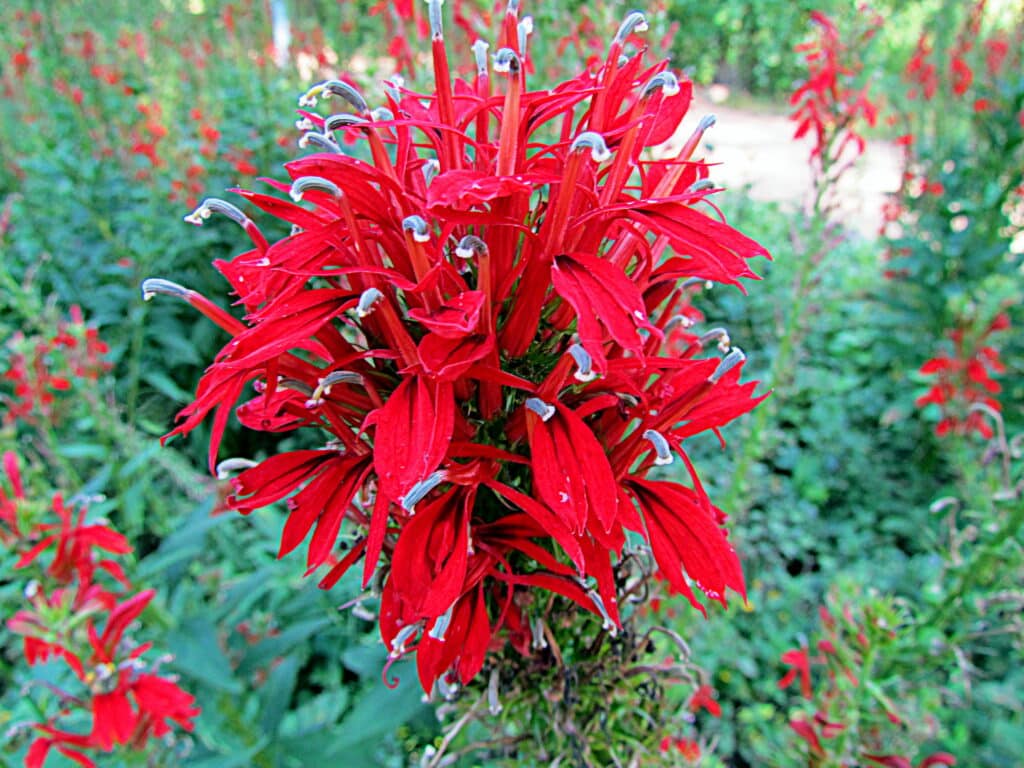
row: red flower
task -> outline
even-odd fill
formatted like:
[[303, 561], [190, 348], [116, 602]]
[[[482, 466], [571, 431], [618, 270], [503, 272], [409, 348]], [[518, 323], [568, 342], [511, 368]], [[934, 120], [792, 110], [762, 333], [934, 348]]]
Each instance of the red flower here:
[[[191, 431], [212, 411], [211, 467], [233, 409], [245, 426], [268, 431], [300, 430], [320, 435], [326, 448], [274, 455], [236, 477], [231, 505], [242, 512], [291, 496], [280, 554], [293, 550], [312, 529], [308, 568], [333, 563], [320, 584], [329, 587], [361, 560], [364, 580], [383, 578], [380, 629], [392, 660], [416, 649], [419, 677], [426, 690], [440, 677], [468, 682], [504, 637], [524, 653], [531, 653], [516, 593], [548, 589], [600, 616], [607, 632], [619, 625], [614, 570], [629, 529], [646, 538], [665, 577], [703, 611], [687, 580], [723, 604], [728, 590], [745, 591], [738, 558], [725, 539], [723, 514], [709, 502], [682, 447], [685, 438], [721, 426], [757, 405], [753, 384], [738, 383], [744, 355], [734, 349], [723, 359], [695, 359], [720, 332], [666, 344], [664, 307], [685, 309], [694, 293], [684, 277], [738, 284], [754, 274], [746, 263], [765, 249], [702, 209], [713, 191], [704, 165], [690, 158], [709, 122], [703, 120], [676, 159], [650, 160], [646, 149], [671, 137], [687, 113], [692, 89], [660, 64], [645, 68], [639, 55], [623, 58], [624, 42], [644, 21], [631, 13], [613, 40], [602, 66], [549, 90], [529, 91], [513, 6], [506, 17], [492, 74], [480, 45], [475, 77], [451, 82], [438, 0], [427, 8], [436, 84], [431, 94], [418, 94], [386, 83], [386, 106], [373, 110], [352, 83], [334, 79], [313, 87], [299, 103], [309, 111], [328, 96], [342, 104], [340, 114], [302, 113], [312, 127], [303, 141], [319, 150], [286, 165], [291, 183], [271, 182], [295, 202], [250, 191], [239, 194], [296, 231], [271, 245], [248, 216], [224, 200], [206, 200], [187, 220], [199, 224], [214, 211], [230, 217], [249, 233], [254, 249], [218, 266], [247, 314], [241, 322], [201, 296], [167, 281], [146, 280], [143, 294], [166, 293], [188, 300], [233, 336], [201, 380], [173, 435]], [[688, 466], [694, 486], [644, 479], [649, 467], [672, 462], [676, 454]], [[369, 163], [344, 154], [345, 138], [364, 143]], [[343, 524], [359, 538], [343, 555], [336, 549]], [[235, 408], [250, 381], [257, 396]]]
[[688, 706], [691, 712], [698, 712], [701, 708], [705, 709], [714, 717], [721, 717], [721, 708], [714, 696], [715, 691], [714, 688], [708, 685], [700, 685], [691, 697]]
[[803, 648], [787, 651], [782, 656], [782, 661], [791, 668], [778, 683], [779, 689], [784, 689], [794, 682], [799, 675], [801, 692], [804, 698], [810, 699], [812, 695], [810, 668], [810, 661], [807, 649]]

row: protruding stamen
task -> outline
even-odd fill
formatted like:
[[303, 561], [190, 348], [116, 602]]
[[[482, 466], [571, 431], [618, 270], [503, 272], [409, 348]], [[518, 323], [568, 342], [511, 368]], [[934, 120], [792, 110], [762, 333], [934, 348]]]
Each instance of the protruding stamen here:
[[491, 715], [495, 716], [501, 713], [503, 707], [500, 701], [499, 696], [500, 673], [497, 667], [493, 667], [490, 673], [487, 695], [488, 701], [488, 709]]
[[439, 40], [443, 39], [443, 20], [442, 7], [445, 0], [426, 0], [428, 7], [428, 15], [431, 32], [431, 36], [433, 40]]
[[317, 130], [317, 125], [307, 117], [303, 116], [294, 123], [297, 130], [305, 132]]
[[746, 359], [744, 354], [741, 349], [737, 347], [733, 347], [729, 354], [724, 357], [719, 364], [716, 369], [708, 379], [709, 382], [716, 383], [727, 373]]
[[517, 15], [520, 5], [520, 0], [508, 0], [506, 11], [507, 15]]
[[486, 254], [488, 250], [487, 246], [482, 239], [474, 235], [465, 235], [459, 242], [455, 250], [455, 254], [458, 258], [467, 259]]
[[587, 131], [582, 133], [574, 139], [570, 146], [570, 153], [584, 149], [590, 149], [593, 160], [598, 163], [606, 161], [611, 158], [611, 152], [608, 148], [604, 138], [601, 134], [591, 131]]
[[332, 153], [341, 154], [342, 150], [340, 146], [328, 136], [317, 131], [309, 131], [302, 136], [298, 142], [299, 148], [303, 149], [307, 148], [311, 145]]
[[401, 500], [401, 504], [404, 509], [412, 514], [415, 514], [415, 505], [424, 498], [435, 488], [447, 478], [447, 472], [444, 470], [437, 470], [429, 475], [423, 480], [415, 484]]
[[228, 202], [218, 198], [205, 198], [192, 213], [184, 217], [184, 221], [199, 226], [214, 213], [222, 214], [238, 224], [244, 227], [251, 221], [239, 208]]
[[521, 66], [521, 62], [519, 57], [513, 49], [509, 48], [502, 48], [494, 55], [493, 66], [495, 72], [514, 75], [519, 73]]
[[234, 473], [258, 466], [258, 462], [243, 458], [237, 457], [223, 460], [216, 465], [215, 471], [217, 479], [222, 480], [229, 479]]
[[487, 55], [489, 48], [489, 44], [482, 40], [478, 40], [473, 44], [472, 49], [476, 63], [478, 76], [486, 76], [488, 70]]
[[368, 112], [368, 106], [364, 98], [354, 87], [340, 80], [332, 79], [311, 87], [299, 100], [299, 107], [315, 107], [319, 98], [326, 99], [333, 95], [339, 96], [351, 105], [355, 111], [362, 114]]
[[436, 682], [438, 692], [445, 701], [453, 701], [459, 690], [459, 685], [457, 680], [449, 682], [446, 675], [441, 675]]
[[394, 120], [395, 117], [393, 112], [389, 109], [385, 107], [379, 107], [372, 110], [371, 115], [372, 120], [380, 122], [385, 122]]
[[180, 284], [161, 278], [147, 278], [142, 281], [141, 285], [142, 299], [148, 301], [158, 294], [172, 296], [184, 299], [188, 299], [192, 292]]
[[528, 37], [533, 33], [534, 25], [532, 16], [526, 16], [517, 24], [517, 39], [520, 52], [524, 55], [526, 53]]
[[445, 613], [438, 617], [428, 634], [432, 638], [440, 641], [444, 641], [446, 632], [451, 621], [454, 603], [449, 607]]
[[545, 422], [549, 420], [556, 412], [556, 408], [552, 405], [537, 397], [530, 397], [525, 402], [525, 406], [536, 414]]
[[678, 78], [671, 72], [666, 70], [654, 76], [644, 87], [641, 94], [642, 98], [650, 97], [656, 90], [661, 89], [664, 96], [668, 97], [673, 96], [679, 93], [680, 89]]
[[344, 127], [356, 125], [366, 125], [369, 121], [362, 117], [346, 113], [341, 113], [332, 115], [326, 118], [324, 122], [324, 133], [326, 134]]
[[692, 327], [695, 324], [693, 319], [685, 315], [680, 314], [671, 317], [664, 327], [664, 332], [667, 333], [674, 329], [678, 325], [685, 329]]
[[414, 242], [425, 243], [430, 241], [430, 231], [429, 226], [425, 219], [418, 215], [412, 215], [403, 219], [402, 226], [404, 231], [411, 231]]
[[316, 176], [303, 176], [294, 180], [290, 189], [289, 193], [292, 199], [296, 202], [300, 202], [307, 191], [318, 190], [326, 192], [337, 198], [342, 197], [342, 191], [337, 185], [325, 178]]
[[407, 625], [401, 628], [391, 642], [391, 649], [389, 652], [389, 658], [395, 659], [401, 657], [406, 651], [406, 643], [420, 630], [420, 625], [418, 623]]
[[647, 31], [649, 28], [645, 15], [639, 11], [631, 11], [626, 17], [620, 26], [612, 42], [620, 44], [625, 42], [626, 38], [633, 33]]
[[705, 178], [696, 181], [687, 188], [684, 192], [689, 194], [696, 193], [715, 187], [715, 183], [712, 179]]
[[714, 126], [717, 120], [716, 115], [713, 114], [709, 114], [702, 117], [698, 125], [698, 131], [703, 132]]
[[430, 158], [424, 163], [423, 170], [425, 181], [429, 185], [440, 172], [440, 162], [435, 158]]
[[318, 381], [318, 385], [307, 400], [305, 404], [307, 408], [314, 408], [322, 405], [324, 397], [329, 394], [333, 385], [341, 383], [348, 383], [363, 384], [363, 379], [362, 375], [354, 372], [342, 370], [332, 372]]
[[359, 319], [364, 318], [372, 312], [374, 307], [379, 301], [383, 299], [383, 293], [376, 288], [372, 287], [363, 291], [356, 308], [356, 314]]
[[647, 429], [642, 434], [643, 438], [649, 440], [652, 444], [656, 452], [655, 465], [662, 466], [672, 464], [674, 460], [669, 442], [660, 432], [652, 429]]
[[531, 637], [532, 635], [531, 647], [536, 650], [541, 650], [548, 647], [548, 643], [544, 631], [544, 621], [539, 617], [535, 617], [531, 622]]
[[722, 352], [726, 352], [730, 349], [731, 341], [726, 329], [722, 328], [713, 328], [700, 336], [698, 342], [702, 347], [713, 341], [717, 341], [718, 347]]
[[568, 352], [572, 356], [578, 367], [573, 377], [582, 382], [588, 382], [596, 379], [596, 374], [592, 368], [592, 358], [582, 345], [575, 343], [569, 347]]
[[599, 593], [594, 588], [587, 588], [587, 596], [593, 601], [603, 619], [602, 629], [609, 632], [613, 638], [617, 633], [617, 629], [615, 623], [612, 619]]

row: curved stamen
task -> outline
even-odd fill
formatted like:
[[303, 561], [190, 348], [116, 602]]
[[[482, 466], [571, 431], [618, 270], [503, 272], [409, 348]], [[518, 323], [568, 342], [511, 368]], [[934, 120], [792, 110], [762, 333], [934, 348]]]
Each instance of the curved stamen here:
[[649, 440], [652, 444], [656, 452], [655, 465], [662, 466], [672, 464], [674, 460], [669, 442], [660, 432], [652, 429], [647, 429], [642, 434], [643, 438]]
[[444, 470], [437, 470], [429, 475], [423, 480], [416, 483], [401, 500], [401, 506], [411, 514], [415, 514], [415, 505], [424, 498], [435, 488], [447, 479], [447, 472]]
[[362, 384], [364, 379], [361, 374], [350, 371], [340, 370], [332, 372], [318, 381], [318, 385], [307, 400], [305, 404], [307, 408], [314, 408], [322, 405], [324, 397], [330, 394], [333, 385], [341, 383]]
[[525, 402], [525, 406], [540, 417], [542, 421], [547, 422], [556, 412], [556, 408], [552, 405], [537, 397], [530, 397]]
[[352, 86], [340, 80], [332, 79], [312, 86], [299, 100], [299, 107], [315, 107], [319, 98], [326, 99], [333, 95], [337, 95], [351, 105], [355, 111], [362, 114], [368, 112], [368, 106], [362, 95]]
[[719, 349], [723, 352], [727, 352], [731, 345], [731, 341], [726, 329], [720, 328], [714, 328], [706, 332], [699, 337], [698, 342], [702, 347], [713, 341], [717, 341]]
[[513, 49], [509, 48], [502, 48], [493, 56], [493, 68], [495, 72], [513, 75], [518, 74], [521, 68], [521, 62], [519, 57]]
[[673, 96], [679, 93], [680, 89], [678, 78], [671, 72], [666, 70], [654, 76], [644, 87], [641, 93], [641, 97], [645, 98], [650, 96], [659, 89], [661, 89], [665, 97]]
[[420, 630], [420, 623], [406, 625], [401, 628], [391, 642], [391, 649], [389, 652], [389, 658], [398, 658], [406, 652], [406, 643]]
[[444, 641], [446, 632], [450, 624], [455, 603], [452, 603], [444, 614], [438, 617], [428, 634], [432, 638], [440, 641]]
[[746, 359], [745, 355], [739, 347], [733, 347], [729, 354], [724, 357], [719, 364], [716, 369], [708, 379], [709, 383], [716, 383], [727, 373]]
[[717, 121], [717, 116], [713, 114], [709, 114], [702, 117], [698, 125], [698, 131], [703, 132], [714, 126]]
[[392, 121], [395, 119], [394, 113], [389, 109], [385, 107], [378, 107], [371, 111], [371, 117], [373, 121], [383, 122]]
[[288, 193], [295, 202], [300, 202], [307, 191], [317, 190], [326, 192], [337, 198], [342, 198], [342, 191], [337, 185], [327, 179], [317, 176], [303, 176], [294, 180]]
[[459, 242], [455, 250], [455, 254], [458, 258], [465, 259], [473, 258], [474, 255], [479, 256], [487, 254], [488, 248], [482, 239], [474, 235], [465, 235]]
[[403, 219], [402, 226], [404, 231], [408, 231], [412, 233], [413, 241], [423, 243], [429, 242], [430, 238], [430, 232], [429, 225], [423, 217], [416, 215], [412, 215]]
[[678, 314], [670, 318], [665, 325], [663, 331], [667, 333], [674, 329], [678, 325], [685, 329], [692, 327], [695, 323], [693, 319], [682, 314]]
[[332, 153], [341, 154], [342, 150], [340, 146], [328, 136], [317, 131], [308, 131], [298, 141], [298, 147], [304, 149], [312, 145], [318, 147]]
[[344, 127], [355, 125], [366, 125], [369, 121], [365, 118], [347, 113], [338, 113], [325, 118], [324, 123], [324, 133], [326, 134]]
[[587, 588], [587, 595], [594, 603], [603, 619], [602, 629], [609, 632], [612, 637], [616, 636], [617, 630], [615, 623], [612, 619], [599, 593], [594, 588]]
[[214, 213], [222, 214], [236, 223], [244, 227], [253, 222], [239, 208], [228, 202], [218, 198], [205, 198], [193, 212], [184, 217], [184, 221], [199, 226]]
[[243, 458], [237, 457], [223, 460], [216, 465], [215, 472], [217, 479], [222, 480], [229, 479], [234, 473], [258, 466], [258, 462]]
[[647, 31], [649, 28], [645, 15], [639, 11], [633, 11], [626, 16], [613, 39], [613, 43], [623, 44], [628, 36], [634, 33]]
[[715, 187], [715, 182], [709, 178], [705, 178], [696, 181], [687, 188], [684, 192], [684, 194], [689, 194], [698, 193]]
[[147, 278], [142, 281], [141, 286], [142, 299], [149, 302], [156, 294], [171, 296], [188, 300], [191, 296], [193, 292], [181, 285], [172, 281], [161, 278]]
[[606, 161], [611, 158], [612, 154], [607, 145], [603, 136], [597, 132], [591, 131], [585, 131], [575, 138], [570, 146], [570, 152], [575, 152], [584, 149], [590, 149], [593, 160], [598, 163]]
[[573, 377], [582, 382], [588, 382], [594, 380], [597, 374], [592, 370], [592, 358], [582, 345], [575, 343], [569, 347], [568, 352], [572, 356], [578, 367]]
[[372, 287], [363, 291], [361, 295], [355, 311], [358, 318], [364, 318], [371, 313], [378, 302], [383, 299], [383, 293], [376, 288]]

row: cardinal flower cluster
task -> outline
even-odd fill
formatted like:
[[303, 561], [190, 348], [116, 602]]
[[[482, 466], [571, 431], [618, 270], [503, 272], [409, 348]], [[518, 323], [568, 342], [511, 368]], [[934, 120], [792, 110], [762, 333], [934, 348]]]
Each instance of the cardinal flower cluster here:
[[[293, 227], [291, 235], [270, 243], [253, 220], [231, 202], [208, 198], [186, 220], [199, 224], [217, 212], [243, 226], [253, 249], [217, 264], [245, 314], [241, 321], [195, 291], [159, 278], [143, 282], [143, 297], [167, 293], [188, 301], [232, 335], [200, 381], [173, 434], [187, 434], [212, 414], [211, 466], [235, 475], [229, 504], [243, 514], [287, 498], [280, 556], [305, 546], [307, 568], [328, 589], [359, 563], [363, 587], [379, 595], [379, 626], [392, 661], [415, 650], [421, 686], [468, 684], [482, 668], [489, 651], [510, 643], [525, 654], [550, 631], [531, 594], [547, 589], [593, 613], [610, 634], [622, 626], [614, 565], [626, 546], [646, 548], [665, 579], [697, 608], [745, 590], [740, 562], [685, 450], [688, 437], [718, 429], [756, 405], [755, 383], [739, 383], [744, 357], [721, 328], [691, 328], [690, 297], [709, 281], [731, 285], [755, 276], [747, 262], [766, 250], [725, 223], [710, 198], [717, 189], [693, 154], [712, 119], [699, 120], [677, 156], [654, 158], [649, 150], [680, 131], [691, 101], [691, 84], [635, 50], [647, 23], [640, 12], [629, 13], [612, 39], [601, 67], [540, 91], [527, 87], [529, 27], [510, 2], [494, 49], [481, 40], [472, 47], [476, 76], [452, 80], [444, 37], [441, 0], [428, 2], [434, 88], [423, 94], [386, 81], [376, 106], [345, 80], [314, 85], [300, 100], [302, 145], [317, 150], [286, 165], [289, 182], [267, 181], [273, 194], [235, 189], [246, 203]], [[272, 454], [260, 462], [219, 458], [218, 449], [232, 414], [249, 430], [300, 435], [309, 448]], [[650, 469], [676, 463], [687, 482], [649, 477]], [[340, 109], [325, 116], [314, 109], [324, 100]]]
[[[142, 750], [151, 737], [164, 737], [176, 725], [189, 731], [198, 712], [193, 697], [179, 687], [175, 678], [159, 671], [160, 662], [143, 659], [151, 645], [135, 642], [131, 628], [154, 597], [154, 590], [134, 591], [119, 558], [132, 552], [127, 540], [104, 521], [88, 521], [86, 506], [67, 503], [60, 494], [54, 494], [49, 506], [40, 506], [26, 491], [17, 456], [9, 451], [3, 457], [6, 490], [0, 485], [0, 540], [8, 550], [20, 554], [14, 567], [37, 577], [28, 581], [24, 591], [26, 607], [16, 612], [5, 624], [12, 635], [21, 636], [24, 659], [30, 666], [51, 660], [61, 660], [67, 671], [67, 687], [40, 681], [26, 693], [36, 701], [42, 722], [18, 723], [7, 734], [29, 734], [33, 738], [24, 763], [30, 768], [42, 766], [53, 751], [83, 766], [96, 766], [95, 755], [120, 748]], [[84, 721], [91, 724], [85, 729], [78, 725]]]

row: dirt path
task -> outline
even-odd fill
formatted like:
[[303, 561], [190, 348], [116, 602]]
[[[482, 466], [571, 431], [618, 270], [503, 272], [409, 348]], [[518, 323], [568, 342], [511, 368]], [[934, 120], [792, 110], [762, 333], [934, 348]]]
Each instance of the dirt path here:
[[[708, 113], [716, 114], [717, 122], [704, 136], [704, 159], [721, 164], [712, 170], [711, 178], [729, 189], [738, 190], [749, 184], [749, 193], [753, 199], [801, 205], [811, 192], [811, 176], [808, 165], [809, 143], [792, 139], [794, 127], [783, 109], [738, 108], [726, 103], [713, 104], [706, 91], [699, 91], [684, 124], [685, 134], [689, 134], [699, 118]], [[850, 226], [868, 237], [875, 237], [881, 222], [881, 209], [885, 195], [899, 187], [900, 156], [896, 147], [887, 142], [869, 142], [867, 150], [842, 182], [843, 213]]]

